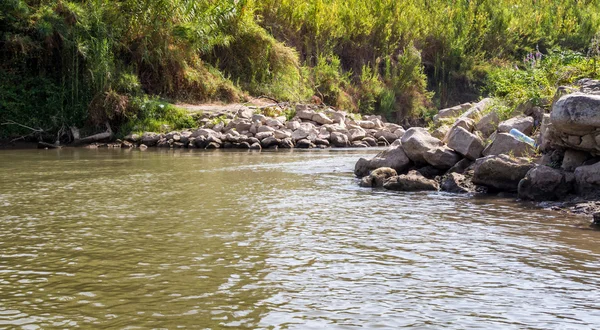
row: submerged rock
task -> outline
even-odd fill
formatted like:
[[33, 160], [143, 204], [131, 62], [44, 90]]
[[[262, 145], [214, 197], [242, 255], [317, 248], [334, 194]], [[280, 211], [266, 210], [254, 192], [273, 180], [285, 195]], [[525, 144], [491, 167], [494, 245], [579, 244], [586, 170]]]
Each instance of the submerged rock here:
[[397, 172], [393, 169], [388, 167], [384, 167], [373, 170], [368, 176], [363, 177], [359, 185], [362, 187], [383, 187], [386, 180], [392, 177], [397, 176]]
[[437, 182], [426, 178], [416, 171], [412, 171], [405, 175], [401, 175], [389, 178], [384, 184], [384, 188], [389, 190], [400, 191], [435, 191], [439, 190], [439, 186]]
[[470, 179], [468, 179], [465, 175], [457, 173], [450, 173], [442, 180], [441, 190], [452, 193], [469, 193], [475, 191], [475, 187]]

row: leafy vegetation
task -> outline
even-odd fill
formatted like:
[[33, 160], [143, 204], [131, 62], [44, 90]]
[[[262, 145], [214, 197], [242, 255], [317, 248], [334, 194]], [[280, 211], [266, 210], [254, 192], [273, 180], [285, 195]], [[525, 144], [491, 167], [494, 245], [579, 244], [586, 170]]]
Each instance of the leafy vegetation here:
[[[249, 95], [265, 95], [285, 101], [315, 101], [353, 111], [382, 114], [393, 120], [431, 116], [432, 109], [476, 99], [483, 93], [500, 97], [508, 109], [526, 101], [542, 104], [548, 100], [557, 85], [583, 77], [598, 75], [600, 2], [596, 1], [445, 0], [260, 0], [2, 0], [0, 4], [0, 122], [12, 121], [52, 133], [69, 126], [101, 126], [106, 122], [123, 129], [156, 129], [166, 125], [173, 127], [191, 124], [184, 111], [171, 106], [169, 102], [238, 101]], [[28, 132], [21, 125], [2, 126], [1, 135], [13, 135]], [[539, 52], [542, 56], [526, 63], [522, 59]]]

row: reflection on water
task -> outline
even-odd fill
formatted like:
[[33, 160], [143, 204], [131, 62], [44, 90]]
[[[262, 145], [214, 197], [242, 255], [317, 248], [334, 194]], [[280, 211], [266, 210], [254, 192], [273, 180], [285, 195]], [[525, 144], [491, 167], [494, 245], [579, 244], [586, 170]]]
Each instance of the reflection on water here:
[[533, 210], [507, 200], [475, 199], [441, 193], [401, 193], [358, 188], [351, 172], [355, 161], [372, 150], [336, 150], [305, 152], [249, 152], [66, 150], [58, 151], [5, 151], [0, 153], [0, 327], [44, 328], [101, 327], [175, 328], [179, 327], [324, 329], [425, 327], [478, 328], [596, 328], [600, 321], [600, 259], [599, 232], [585, 229], [584, 220], [568, 218], [556, 213]]

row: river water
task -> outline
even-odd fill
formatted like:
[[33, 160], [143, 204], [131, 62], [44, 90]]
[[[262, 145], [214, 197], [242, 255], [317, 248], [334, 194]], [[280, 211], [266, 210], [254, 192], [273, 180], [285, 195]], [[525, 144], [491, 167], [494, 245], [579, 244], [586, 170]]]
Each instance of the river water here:
[[588, 229], [589, 219], [574, 218], [513, 203], [510, 199], [471, 198], [443, 193], [402, 193], [359, 188], [351, 170], [358, 157], [374, 155], [374, 150], [341, 150], [273, 152], [78, 150], [0, 151], [0, 328], [251, 328], [281, 329], [426, 328], [587, 329], [600, 328], [600, 232]]

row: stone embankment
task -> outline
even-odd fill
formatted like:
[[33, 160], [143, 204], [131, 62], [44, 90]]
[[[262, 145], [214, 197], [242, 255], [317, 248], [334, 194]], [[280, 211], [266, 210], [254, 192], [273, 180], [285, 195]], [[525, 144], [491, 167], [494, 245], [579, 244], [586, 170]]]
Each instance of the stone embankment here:
[[265, 116], [260, 110], [244, 107], [233, 113], [215, 113], [207, 114], [200, 120], [201, 128], [192, 130], [175, 131], [164, 134], [148, 132], [141, 135], [133, 134], [128, 135], [123, 143], [123, 147], [133, 147], [138, 146], [143, 149], [149, 147], [218, 149], [223, 148], [256, 149], [299, 148], [357, 147], [387, 146], [403, 136], [405, 130], [399, 125], [383, 122], [380, 116], [352, 117], [345, 112], [331, 109], [320, 109], [315, 106], [301, 104], [292, 109], [286, 109], [280, 113], [295, 111], [295, 115], [289, 121], [285, 115], [277, 116]]
[[[475, 104], [467, 104], [440, 111], [433, 121], [440, 123], [453, 118], [453, 125], [442, 125], [431, 133], [425, 128], [410, 128], [386, 150], [369, 160], [362, 158], [355, 164], [355, 175], [361, 179], [360, 186], [382, 188], [403, 191], [428, 190], [440, 190], [455, 193], [516, 193], [521, 200], [544, 201], [560, 201], [586, 213], [592, 213], [600, 209], [597, 202], [600, 196], [600, 81], [584, 79], [575, 87], [560, 87], [552, 104], [546, 111], [540, 107], [526, 106], [519, 107], [520, 111], [507, 120], [501, 122], [490, 98]], [[510, 133], [513, 128], [536, 140], [535, 147]]]

